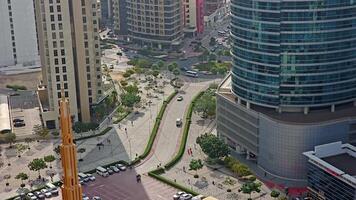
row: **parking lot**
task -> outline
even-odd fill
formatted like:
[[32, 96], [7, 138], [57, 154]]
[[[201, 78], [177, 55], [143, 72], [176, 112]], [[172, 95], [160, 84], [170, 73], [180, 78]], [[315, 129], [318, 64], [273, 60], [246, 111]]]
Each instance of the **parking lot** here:
[[17, 136], [24, 136], [32, 134], [32, 130], [34, 125], [41, 124], [39, 107], [36, 94], [32, 91], [24, 91], [20, 92], [16, 92], [16, 95], [10, 96], [10, 102], [9, 100], [11, 112], [11, 122], [15, 119], [19, 119], [24, 120], [24, 126], [14, 127], [13, 128], [13, 132], [15, 132]]
[[83, 185], [83, 193], [87, 196], [91, 198], [94, 196], [98, 196], [102, 198], [102, 200], [165, 200], [172, 199], [172, 197], [177, 191], [174, 189], [145, 175], [141, 175], [141, 182], [136, 182], [136, 176], [137, 174], [134, 169], [127, 169], [126, 171], [122, 171], [119, 173], [115, 173], [107, 177], [102, 177], [95, 174], [96, 180]]

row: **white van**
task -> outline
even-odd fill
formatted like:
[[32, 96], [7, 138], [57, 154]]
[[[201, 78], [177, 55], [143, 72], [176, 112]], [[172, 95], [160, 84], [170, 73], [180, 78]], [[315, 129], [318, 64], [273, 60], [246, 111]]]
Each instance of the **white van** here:
[[96, 173], [104, 177], [110, 176], [109, 175], [108, 171], [104, 168], [99, 166], [99, 167], [96, 168]]
[[177, 118], [176, 121], [176, 126], [178, 127], [182, 126], [182, 122], [183, 123], [181, 118]]

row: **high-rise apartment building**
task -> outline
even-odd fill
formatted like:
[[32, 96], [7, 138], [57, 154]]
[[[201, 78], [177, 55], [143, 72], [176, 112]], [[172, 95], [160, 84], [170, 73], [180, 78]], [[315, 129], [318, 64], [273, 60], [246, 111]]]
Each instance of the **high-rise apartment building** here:
[[185, 34], [190, 33], [203, 33], [204, 31], [204, 0], [185, 0], [183, 1], [184, 21], [184, 30]]
[[58, 127], [59, 107], [59, 101], [61, 98], [61, 88], [64, 88], [65, 97], [69, 99], [70, 105], [70, 110], [74, 121], [89, 122], [91, 117], [90, 108], [91, 104], [95, 103], [101, 94], [101, 80], [99, 27], [97, 11], [97, 0], [35, 0], [37, 30], [38, 34], [43, 76], [43, 83], [39, 90], [40, 97], [42, 101], [42, 117], [46, 126], [51, 128]]
[[337, 2], [325, 1], [272, 1], [232, 0], [231, 32], [233, 65], [231, 75], [226, 78], [219, 88], [217, 98], [217, 127], [219, 135], [223, 138], [236, 153], [245, 154], [247, 158], [253, 160], [266, 175], [306, 185], [306, 159], [301, 153], [311, 150], [317, 145], [338, 141], [345, 143], [356, 143], [356, 50], [356, 11], [355, 2], [343, 0]]
[[112, 23], [113, 15], [113, 0], [100, 0], [101, 15], [101, 19], [102, 25], [110, 25]]
[[165, 49], [180, 45], [183, 35], [183, 2], [179, 0], [126, 0], [126, 7], [128, 31], [129, 39], [135, 43], [145, 46], [160, 49]]
[[127, 36], [128, 32], [127, 15], [126, 0], [112, 0], [113, 6], [113, 28], [115, 33], [122, 36]]
[[6, 68], [17, 65], [21, 67], [32, 67], [39, 64], [39, 59], [37, 43], [35, 20], [34, 7], [32, 0], [24, 0], [20, 1], [12, 0], [0, 0], [0, 70], [1, 72], [1, 68]]

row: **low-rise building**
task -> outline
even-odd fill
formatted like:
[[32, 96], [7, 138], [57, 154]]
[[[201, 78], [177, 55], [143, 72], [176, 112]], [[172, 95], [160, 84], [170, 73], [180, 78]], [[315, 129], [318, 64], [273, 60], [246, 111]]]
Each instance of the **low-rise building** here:
[[343, 144], [340, 142], [336, 142], [327, 144], [316, 146], [314, 150], [303, 153], [308, 159], [308, 166], [307, 164], [308, 171], [307, 176], [308, 184], [308, 188], [313, 199], [320, 200], [356, 200], [356, 147], [349, 144]]

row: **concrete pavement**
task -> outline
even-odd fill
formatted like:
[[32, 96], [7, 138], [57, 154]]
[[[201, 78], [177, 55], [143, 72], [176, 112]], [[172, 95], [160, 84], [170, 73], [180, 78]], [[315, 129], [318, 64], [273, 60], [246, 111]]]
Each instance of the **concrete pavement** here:
[[158, 134], [154, 143], [153, 148], [151, 152], [148, 157], [139, 164], [135, 169], [140, 173], [145, 173], [154, 169], [159, 165], [163, 165], [170, 161], [174, 156], [178, 150], [180, 142], [182, 135], [183, 128], [185, 121], [183, 121], [183, 127], [176, 127], [176, 119], [180, 118], [184, 119], [186, 111], [194, 96], [209, 85], [213, 81], [203, 81], [205, 82], [187, 83], [186, 84], [178, 96], [182, 95], [185, 100], [181, 101], [173, 100], [168, 106], [161, 123], [161, 127], [159, 129]]

